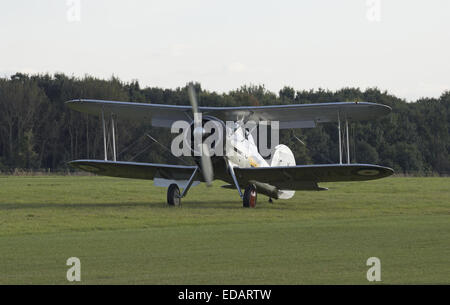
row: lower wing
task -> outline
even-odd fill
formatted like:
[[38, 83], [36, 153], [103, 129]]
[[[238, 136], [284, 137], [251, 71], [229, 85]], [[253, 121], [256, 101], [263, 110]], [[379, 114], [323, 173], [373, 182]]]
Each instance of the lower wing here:
[[364, 164], [327, 164], [325, 165], [306, 165], [290, 166], [274, 167], [234, 168], [235, 173], [240, 185], [244, 187], [253, 182], [265, 183], [273, 186], [280, 190], [323, 190], [316, 184], [320, 182], [360, 181], [379, 179], [385, 177], [392, 175], [394, 172], [391, 168], [374, 165]]
[[[158, 178], [168, 180], [181, 181], [188, 180], [192, 175], [197, 167], [198, 166], [186, 166], [148, 163], [124, 162], [119, 162], [96, 160], [78, 160], [69, 162], [71, 166], [82, 170], [105, 176], [120, 177], [125, 178], [146, 179], [153, 180]], [[201, 175], [198, 175], [198, 179], [194, 178], [196, 180], [201, 180]]]

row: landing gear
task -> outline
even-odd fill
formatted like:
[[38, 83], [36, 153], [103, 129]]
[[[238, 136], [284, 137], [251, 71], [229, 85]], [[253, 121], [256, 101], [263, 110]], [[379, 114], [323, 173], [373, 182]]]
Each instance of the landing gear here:
[[179, 206], [181, 202], [180, 190], [179, 189], [177, 184], [171, 184], [168, 189], [167, 194], [167, 202], [169, 206]]
[[256, 186], [252, 184], [253, 185], [249, 185], [245, 190], [243, 197], [243, 207], [247, 208], [252, 207], [252, 208], [256, 207], [257, 197], [257, 195]]

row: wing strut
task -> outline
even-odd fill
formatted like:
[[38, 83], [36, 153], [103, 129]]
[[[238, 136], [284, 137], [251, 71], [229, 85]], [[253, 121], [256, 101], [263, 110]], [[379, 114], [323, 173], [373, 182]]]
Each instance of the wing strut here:
[[104, 160], [107, 161], [107, 150], [106, 133], [106, 127], [105, 125], [104, 110], [102, 106], [102, 123], [103, 131], [104, 153]]
[[[105, 119], [104, 108], [102, 107], [101, 115], [102, 123], [103, 134], [104, 150], [104, 160], [108, 162], [108, 144], [111, 145], [111, 143], [108, 143], [107, 134], [108, 132], [108, 138], [109, 136], [109, 130], [106, 129], [106, 123]], [[114, 115], [111, 111], [111, 126], [112, 140], [113, 160], [115, 162], [117, 161], [116, 146], [115, 122], [114, 118]]]
[[341, 127], [340, 116], [340, 112], [338, 111], [338, 125], [339, 141], [339, 164], [342, 164], [342, 145], [341, 141], [342, 143], [341, 136]]
[[[342, 134], [341, 130], [341, 126], [340, 113], [339, 110], [337, 114], [338, 118], [338, 123], [339, 143], [339, 164], [343, 164], [343, 155], [342, 157], [343, 151], [346, 151], [347, 163], [348, 164], [350, 164], [350, 154], [349, 137], [348, 124], [348, 120], [346, 116], [345, 119], [345, 129]], [[342, 136], [346, 136], [346, 145], [344, 144], [343, 146], [342, 141]]]
[[348, 125], [348, 121], [346, 117], [346, 133], [347, 149], [347, 164], [350, 164], [350, 155], [349, 138]]
[[117, 161], [116, 154], [116, 149], [115, 134], [115, 130], [114, 117], [112, 113], [111, 114], [111, 118], [112, 132], [112, 136], [113, 152], [113, 161]]

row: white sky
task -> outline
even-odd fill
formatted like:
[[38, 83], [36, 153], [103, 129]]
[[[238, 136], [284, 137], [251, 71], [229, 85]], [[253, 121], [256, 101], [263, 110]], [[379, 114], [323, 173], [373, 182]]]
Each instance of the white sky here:
[[[76, 16], [77, 0], [11, 0], [0, 2], [0, 76], [7, 76], [17, 71], [30, 73], [59, 72], [77, 76], [90, 75], [107, 78], [114, 74], [126, 82], [137, 78], [142, 86], [157, 86], [167, 88], [183, 86], [190, 81], [199, 81], [206, 90], [222, 92], [237, 88], [245, 84], [263, 84], [270, 90], [276, 93], [285, 85], [299, 89], [324, 88], [334, 90], [343, 87], [378, 87], [407, 100], [415, 100], [423, 96], [438, 97], [445, 90], [450, 90], [450, 0], [379, 0], [381, 10], [377, 10], [377, 0], [279, 0], [275, 1], [251, 0], [172, 0], [158, 1], [130, 0], [80, 0], [80, 21], [70, 21]], [[377, 17], [377, 11], [381, 19], [377, 22], [367, 16]]]

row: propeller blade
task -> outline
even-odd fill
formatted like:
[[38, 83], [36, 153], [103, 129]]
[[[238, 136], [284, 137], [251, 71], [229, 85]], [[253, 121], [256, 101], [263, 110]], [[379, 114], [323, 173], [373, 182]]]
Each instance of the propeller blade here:
[[[204, 178], [207, 185], [211, 187], [214, 174], [213, 173], [213, 169], [209, 150], [206, 144], [204, 143], [198, 148], [201, 148], [201, 167]], [[198, 105], [195, 91], [194, 87], [192, 83], [190, 83], [188, 89], [189, 98], [194, 118], [194, 124], [195, 128], [199, 127], [203, 128], [200, 114], [198, 110]]]
[[198, 107], [197, 100], [194, 87], [192, 83], [190, 83], [188, 89], [189, 98], [192, 109], [192, 111], [194, 115], [194, 120], [195, 118], [195, 114], [199, 113], [198, 111]]
[[211, 186], [212, 185], [213, 175], [213, 169], [209, 150], [206, 144], [204, 142], [202, 145], [201, 163], [203, 175], [207, 186]]

